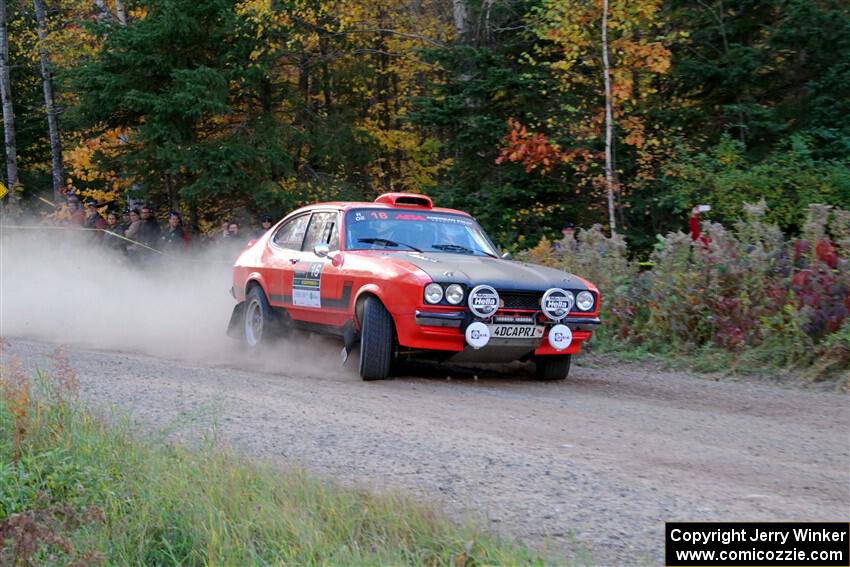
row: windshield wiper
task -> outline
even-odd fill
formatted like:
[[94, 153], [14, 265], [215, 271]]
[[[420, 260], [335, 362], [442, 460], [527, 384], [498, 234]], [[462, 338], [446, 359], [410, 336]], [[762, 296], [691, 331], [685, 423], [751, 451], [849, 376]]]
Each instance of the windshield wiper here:
[[421, 250], [411, 245], [404, 243], [400, 243], [392, 240], [380, 238], [359, 238], [358, 242], [370, 244], [381, 244], [387, 247], [405, 246], [417, 252], [422, 252]]
[[482, 250], [475, 249], [471, 249], [461, 245], [455, 244], [436, 244], [431, 247], [439, 250], [459, 252], [473, 254], [477, 252], [494, 258], [497, 256]]

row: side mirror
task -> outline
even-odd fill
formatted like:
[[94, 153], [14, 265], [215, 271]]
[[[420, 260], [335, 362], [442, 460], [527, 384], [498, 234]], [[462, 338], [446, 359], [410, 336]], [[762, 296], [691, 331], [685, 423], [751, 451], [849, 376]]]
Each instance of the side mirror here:
[[319, 243], [314, 246], [313, 251], [315, 255], [321, 258], [327, 257], [330, 251], [329, 246], [324, 243]]
[[512, 254], [509, 252], [504, 252], [501, 256], [502, 260], [503, 259], [509, 260], [512, 259]]

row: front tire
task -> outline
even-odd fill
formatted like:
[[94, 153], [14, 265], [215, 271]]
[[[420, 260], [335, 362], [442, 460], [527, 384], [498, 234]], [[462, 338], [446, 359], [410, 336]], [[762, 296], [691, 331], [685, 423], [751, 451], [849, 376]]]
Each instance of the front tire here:
[[260, 285], [255, 285], [246, 296], [245, 309], [243, 320], [243, 339], [246, 346], [252, 350], [259, 349], [271, 342], [274, 334], [274, 330], [277, 325], [277, 320]]
[[536, 378], [541, 381], [549, 381], [562, 380], [566, 379], [569, 374], [571, 363], [571, 355], [552, 355], [550, 356], [541, 356], [536, 358]]
[[388, 377], [392, 362], [393, 332], [393, 322], [391, 316], [379, 299], [369, 296], [365, 301], [361, 325], [361, 333], [359, 359], [359, 372], [362, 379], [367, 381], [384, 379]]

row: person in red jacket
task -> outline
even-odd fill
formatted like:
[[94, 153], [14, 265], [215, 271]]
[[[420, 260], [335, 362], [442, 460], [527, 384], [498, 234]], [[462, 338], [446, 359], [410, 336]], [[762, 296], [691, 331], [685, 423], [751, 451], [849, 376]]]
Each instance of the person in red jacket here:
[[702, 235], [699, 218], [702, 213], [710, 211], [711, 207], [708, 205], [697, 205], [692, 208], [689, 223], [690, 234], [692, 241], [699, 241], [707, 246], [710, 240], [707, 236]]

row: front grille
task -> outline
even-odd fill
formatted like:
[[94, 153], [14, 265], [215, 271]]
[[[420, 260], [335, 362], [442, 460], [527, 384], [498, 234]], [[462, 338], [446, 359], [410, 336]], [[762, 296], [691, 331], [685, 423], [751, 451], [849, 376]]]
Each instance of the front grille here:
[[541, 293], [529, 293], [503, 292], [499, 291], [499, 297], [504, 303], [503, 309], [527, 310], [532, 311], [540, 310], [540, 305]]

